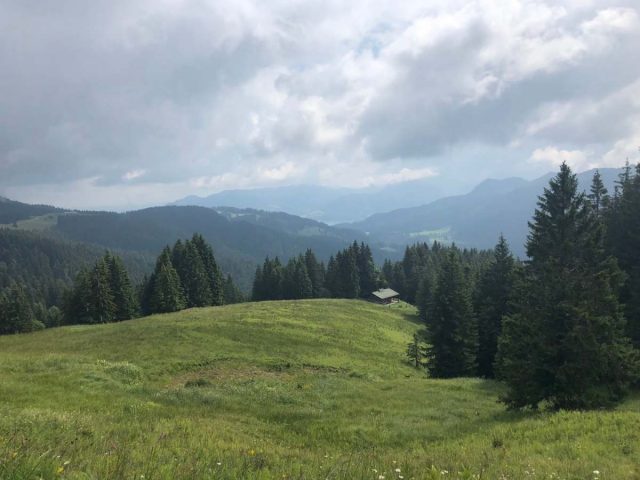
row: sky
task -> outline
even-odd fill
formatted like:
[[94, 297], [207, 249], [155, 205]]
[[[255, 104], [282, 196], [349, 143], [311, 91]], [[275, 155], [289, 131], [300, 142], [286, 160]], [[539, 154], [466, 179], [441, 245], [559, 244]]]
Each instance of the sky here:
[[200, 0], [58, 0], [0, 0], [0, 195], [28, 202], [48, 203], [71, 208], [129, 208], [169, 202], [190, 194], [203, 195], [229, 189], [300, 184], [361, 188], [432, 177], [441, 183], [456, 182], [471, 187], [486, 178], [535, 177], [555, 169], [564, 160], [577, 171], [640, 161], [640, 2], [636, 0], [396, 0], [224, 1]]

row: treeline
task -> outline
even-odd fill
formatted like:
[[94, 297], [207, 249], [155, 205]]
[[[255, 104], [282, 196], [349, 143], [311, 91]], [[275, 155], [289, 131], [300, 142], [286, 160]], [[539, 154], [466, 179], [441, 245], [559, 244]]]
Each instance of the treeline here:
[[172, 248], [166, 247], [159, 256], [154, 271], [149, 278], [145, 279], [141, 288], [141, 309], [144, 314], [175, 312], [186, 308], [212, 306], [242, 302], [243, 297], [240, 291], [234, 284], [230, 276], [224, 278], [217, 264], [211, 247], [200, 234], [194, 234], [193, 239], [184, 241], [178, 240]]
[[169, 312], [197, 306], [219, 305], [244, 301], [243, 295], [230, 276], [224, 277], [217, 265], [212, 249], [198, 233], [191, 240], [179, 241], [171, 248], [166, 247], [157, 259], [155, 271], [137, 286], [134, 285], [121, 258], [108, 251], [90, 267], [82, 267], [70, 287], [66, 287], [61, 295], [60, 306], [54, 305], [48, 308], [20, 282], [13, 282], [0, 292], [0, 334], [27, 332], [47, 327], [53, 327], [61, 325], [105, 323], [126, 320], [155, 313]]
[[314, 252], [309, 249], [304, 254], [291, 259], [283, 266], [278, 258], [272, 259], [267, 258], [262, 266], [257, 268], [252, 289], [252, 299], [256, 301], [290, 299], [321, 298], [365, 298], [384, 283], [376, 270], [370, 247], [363, 243], [354, 243], [330, 258], [326, 266], [323, 262], [319, 262]]
[[490, 261], [474, 274], [473, 267], [458, 251], [450, 250], [434, 273], [426, 272], [408, 283], [416, 288], [416, 298], [426, 329], [424, 339], [414, 338], [408, 349], [408, 355], [416, 365], [422, 356], [431, 375], [437, 377], [475, 376], [496, 377], [504, 381], [509, 389], [502, 399], [511, 408], [536, 408], [541, 404], [556, 408], [590, 408], [607, 406], [620, 400], [639, 376], [640, 318], [638, 314], [640, 233], [640, 165], [634, 173], [628, 166], [621, 176], [613, 195], [609, 195], [596, 173], [589, 195], [578, 191], [577, 177], [564, 165], [540, 198], [530, 226], [527, 248], [528, 261], [521, 263], [513, 258], [504, 239], [500, 238]]

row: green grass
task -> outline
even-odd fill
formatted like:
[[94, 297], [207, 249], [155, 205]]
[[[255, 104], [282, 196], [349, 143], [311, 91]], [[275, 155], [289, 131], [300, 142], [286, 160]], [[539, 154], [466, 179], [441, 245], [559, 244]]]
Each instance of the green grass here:
[[16, 222], [15, 227], [14, 224], [8, 224], [0, 225], [1, 227], [16, 228], [21, 230], [38, 231], [42, 231], [52, 229], [57, 225], [58, 213], [53, 213], [34, 217]]
[[109, 325], [67, 327], [0, 339], [0, 479], [201, 479], [373, 479], [450, 479], [461, 478], [506, 479], [640, 479], [640, 399], [631, 399], [612, 412], [508, 413], [497, 401], [501, 385], [476, 379], [432, 380], [406, 364], [403, 351], [418, 326], [411, 306], [388, 308], [357, 301], [271, 302], [192, 310]]

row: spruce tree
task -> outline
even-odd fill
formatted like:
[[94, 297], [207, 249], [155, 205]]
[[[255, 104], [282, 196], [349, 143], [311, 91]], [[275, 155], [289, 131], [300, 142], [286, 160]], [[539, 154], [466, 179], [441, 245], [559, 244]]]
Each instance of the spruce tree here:
[[312, 284], [313, 297], [318, 298], [322, 297], [324, 293], [325, 274], [323, 264], [318, 261], [314, 253], [311, 249], [307, 249], [304, 255], [304, 258], [306, 269]]
[[539, 200], [530, 229], [527, 245], [529, 260], [524, 278], [516, 287], [513, 313], [504, 318], [502, 335], [499, 341], [498, 363], [499, 373], [510, 388], [502, 400], [511, 408], [536, 407], [543, 402], [555, 408], [590, 408], [608, 405], [621, 399], [637, 371], [637, 357], [624, 333], [624, 318], [617, 298], [622, 277], [614, 259], [605, 253], [602, 225], [583, 194], [577, 192], [577, 178], [564, 163], [557, 176], [552, 179]]
[[615, 196], [611, 201], [605, 216], [606, 220], [607, 244], [619, 262], [620, 267], [626, 274], [627, 278], [620, 295], [621, 302], [625, 305], [625, 313], [627, 321], [627, 332], [636, 348], [640, 349], [640, 213], [640, 164], [638, 164], [633, 175], [630, 166], [626, 166], [619, 178]]
[[440, 271], [434, 296], [432, 312], [427, 321], [430, 345], [428, 349], [428, 368], [432, 376], [445, 378], [476, 375], [478, 342], [477, 337], [477, 326], [474, 318], [471, 297], [458, 252], [452, 250], [448, 255]]
[[376, 270], [371, 250], [369, 246], [363, 243], [362, 243], [356, 251], [356, 261], [358, 269], [359, 285], [360, 296], [365, 297], [369, 296], [374, 291], [377, 289], [377, 277]]
[[263, 267], [257, 267], [255, 272], [253, 284], [252, 289], [252, 295], [251, 297], [253, 301], [262, 301], [267, 299], [266, 296], [263, 275]]
[[224, 300], [225, 304], [232, 304], [241, 303], [246, 300], [244, 300], [244, 296], [240, 290], [235, 284], [231, 276], [228, 274], [223, 284], [224, 294]]
[[27, 295], [23, 285], [13, 282], [7, 290], [7, 291], [0, 294], [0, 334], [9, 334], [30, 332], [39, 329], [44, 328], [44, 325], [36, 320], [34, 316], [30, 301]]
[[116, 311], [116, 306], [110, 283], [110, 275], [108, 266], [104, 258], [97, 262], [89, 274], [88, 311], [90, 323], [106, 323], [114, 320]]
[[104, 258], [109, 271], [109, 282], [115, 306], [114, 316], [114, 320], [119, 321], [130, 319], [138, 315], [138, 303], [132, 285], [125, 267], [120, 257], [107, 253]]
[[203, 264], [209, 283], [209, 287], [211, 294], [211, 305], [221, 305], [225, 303], [224, 298], [224, 291], [223, 278], [214, 256], [212, 248], [204, 239], [202, 235], [198, 234], [194, 234], [191, 242], [195, 247], [198, 252]]
[[596, 214], [600, 215], [603, 209], [608, 203], [608, 192], [604, 185], [600, 174], [597, 169], [593, 177], [588, 198]]
[[151, 287], [151, 292], [149, 300], [149, 308], [151, 313], [162, 313], [179, 311], [186, 307], [186, 303], [179, 276], [172, 264], [171, 259], [171, 251], [167, 246], [158, 258], [155, 270], [153, 276], [153, 283]]
[[483, 377], [494, 378], [494, 364], [497, 351], [498, 339], [502, 330], [502, 318], [509, 313], [510, 302], [514, 285], [516, 270], [516, 264], [505, 239], [501, 234], [499, 241], [494, 250], [495, 259], [480, 278], [476, 294], [476, 315], [478, 323], [479, 344], [478, 353], [478, 374]]

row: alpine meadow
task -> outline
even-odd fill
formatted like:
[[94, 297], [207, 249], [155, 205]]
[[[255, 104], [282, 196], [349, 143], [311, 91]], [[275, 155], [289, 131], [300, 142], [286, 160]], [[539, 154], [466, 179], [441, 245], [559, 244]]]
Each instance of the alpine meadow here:
[[281, 2], [211, 0], [58, 2], [54, 4], [0, 0], [0, 449], [0, 480], [640, 480], [640, 62], [640, 7], [632, 0], [514, 0]]

